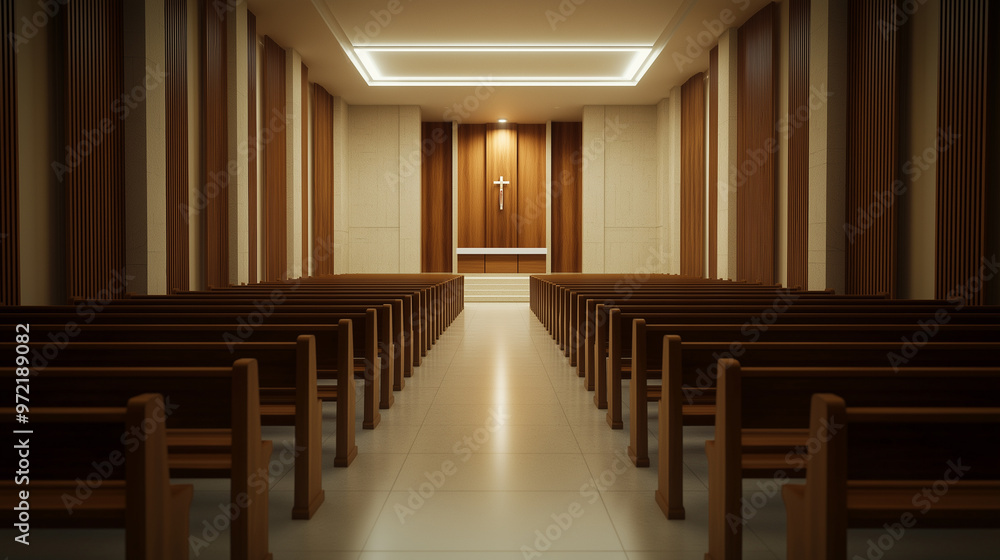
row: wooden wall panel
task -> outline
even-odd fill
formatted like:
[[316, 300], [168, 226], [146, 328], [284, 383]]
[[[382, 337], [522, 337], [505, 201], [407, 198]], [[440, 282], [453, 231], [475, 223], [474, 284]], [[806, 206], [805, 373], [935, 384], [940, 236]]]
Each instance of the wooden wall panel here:
[[189, 289], [189, 228], [185, 210], [189, 205], [188, 87], [188, 71], [187, 0], [165, 0], [165, 56], [166, 68], [165, 91], [166, 175], [167, 292]]
[[518, 124], [517, 129], [517, 230], [516, 235], [517, 247], [530, 248], [542, 248], [546, 246], [546, 124]]
[[485, 273], [485, 255], [457, 255], [458, 267], [457, 273], [462, 274]]
[[308, 66], [301, 64], [301, 103], [302, 141], [301, 145], [302, 155], [301, 221], [301, 257], [302, 261], [301, 274], [304, 278], [309, 276], [309, 255], [310, 251], [309, 234], [309, 194], [310, 190], [309, 175], [309, 160], [310, 156], [309, 143], [309, 128], [307, 124], [309, 112], [309, 95]]
[[[518, 272], [517, 267], [518, 255], [507, 255], [502, 254], [498, 255], [485, 255], [485, 273], [514, 273]], [[505, 212], [507, 206], [505, 202]]]
[[287, 129], [283, 126], [270, 127], [271, 122], [287, 122], [286, 109], [286, 54], [284, 49], [269, 37], [265, 35], [262, 65], [262, 126], [268, 126], [266, 130], [262, 128], [262, 135], [270, 140], [263, 145], [262, 206], [263, 210], [261, 231], [262, 255], [262, 281], [275, 281], [283, 278], [287, 271], [286, 186], [287, 180], [286, 153]]
[[708, 269], [708, 278], [718, 278], [718, 166], [719, 144], [718, 140], [719, 80], [718, 47], [714, 47], [710, 52], [709, 65], [708, 135]]
[[66, 143], [70, 148], [65, 164], [69, 168], [64, 177], [66, 193], [67, 297], [90, 298], [119, 297], [125, 293], [113, 289], [120, 286], [125, 264], [124, 179], [122, 153], [122, 128], [108, 124], [117, 123], [120, 117], [113, 110], [120, 102], [123, 90], [123, 20], [121, 0], [95, 0], [88, 2], [70, 2], [66, 7], [66, 57], [67, 87], [65, 92], [66, 122]]
[[755, 282], [774, 283], [775, 225], [775, 188], [777, 177], [777, 139], [775, 133], [779, 66], [778, 11], [774, 4], [769, 3], [748, 20], [738, 31], [738, 116], [737, 148], [738, 152], [737, 215], [738, 240], [737, 245], [737, 279]]
[[582, 122], [553, 122], [551, 126], [551, 147], [552, 157], [551, 178], [552, 230], [550, 251], [552, 272], [557, 273], [582, 272]]
[[[486, 179], [484, 183], [484, 189], [488, 188], [485, 202], [486, 218], [486, 248], [504, 248], [517, 247], [518, 172], [517, 125], [491, 123], [486, 125]], [[503, 208], [500, 208], [499, 185], [494, 185], [501, 177], [510, 184], [504, 185]], [[489, 269], [489, 259], [487, 259], [487, 269]]]
[[789, 126], [788, 151], [787, 286], [808, 287], [809, 166], [809, 57], [810, 0], [789, 0], [788, 92], [789, 120], [798, 126]]
[[334, 259], [333, 249], [335, 240], [334, 205], [334, 164], [333, 123], [334, 98], [318, 84], [313, 84], [313, 179], [314, 183], [313, 206], [313, 226], [314, 254], [318, 255], [314, 263], [313, 274], [318, 275], [334, 275]]
[[482, 248], [486, 246], [486, 177], [486, 124], [461, 124], [458, 128], [458, 236], [458, 247]]
[[[18, 305], [20, 301], [19, 239], [18, 164], [17, 134], [18, 130], [15, 52], [14, 41], [4, 40], [0, 46], [0, 305]], [[13, 2], [4, 2], [0, 7], [0, 32], [4, 38], [13, 37], [15, 32], [14, 9]]]
[[989, 2], [985, 0], [942, 0], [940, 26], [941, 33], [939, 83], [938, 129], [953, 135], [954, 143], [939, 154], [937, 169], [937, 209], [935, 294], [937, 298], [965, 297], [969, 304], [985, 304], [985, 290], [981, 289], [983, 259], [989, 257], [986, 245], [987, 195], [988, 188], [987, 163], [988, 130], [986, 116], [991, 109], [988, 103], [988, 84], [990, 63], [995, 71], [998, 61], [990, 59], [989, 24], [991, 16]]
[[252, 284], [258, 281], [257, 273], [258, 265], [258, 225], [257, 196], [259, 180], [257, 169], [258, 160], [257, 147], [258, 129], [257, 78], [257, 49], [258, 41], [256, 31], [256, 19], [254, 14], [248, 11], [247, 16], [248, 92], [248, 160], [249, 164], [248, 173], [248, 223], [249, 227], [248, 236], [248, 265], [249, 269], [248, 282]]
[[225, 11], [218, 11], [213, 2], [204, 2], [204, 54], [202, 79], [204, 173], [205, 223], [205, 269], [207, 287], [229, 285], [228, 226], [228, 135], [226, 32]]
[[705, 275], [705, 195], [706, 187], [705, 104], [706, 104], [704, 75], [700, 73], [691, 77], [681, 88], [681, 131], [680, 184], [681, 223], [680, 243], [681, 263], [680, 274], [701, 277]]
[[894, 297], [896, 289], [897, 206], [895, 202], [894, 185], [899, 176], [898, 145], [898, 95], [900, 70], [898, 33], [896, 27], [883, 24], [895, 17], [894, 0], [849, 0], [850, 41], [848, 59], [848, 89], [846, 226], [847, 238], [846, 263], [846, 292], [852, 294], [869, 294], [886, 293]]
[[421, 198], [421, 222], [422, 226], [421, 253], [421, 272], [452, 272], [452, 246], [453, 242], [452, 221], [453, 210], [452, 197], [452, 122], [423, 122], [422, 127]]
[[546, 270], [546, 259], [545, 255], [517, 255], [517, 273], [544, 274]]

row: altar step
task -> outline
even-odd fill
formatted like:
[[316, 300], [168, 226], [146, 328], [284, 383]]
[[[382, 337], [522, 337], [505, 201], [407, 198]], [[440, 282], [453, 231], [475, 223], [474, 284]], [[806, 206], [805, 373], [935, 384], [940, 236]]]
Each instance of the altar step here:
[[466, 274], [464, 284], [465, 302], [529, 302], [529, 274]]

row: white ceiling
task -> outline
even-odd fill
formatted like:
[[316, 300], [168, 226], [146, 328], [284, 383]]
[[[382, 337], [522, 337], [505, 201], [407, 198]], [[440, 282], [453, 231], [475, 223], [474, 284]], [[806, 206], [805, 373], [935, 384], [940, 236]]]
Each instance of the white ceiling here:
[[[420, 105], [423, 121], [452, 120], [468, 123], [496, 121], [501, 118], [524, 123], [581, 119], [583, 105], [654, 104], [668, 95], [670, 89], [708, 68], [708, 52], [723, 28], [738, 27], [769, 0], [248, 0], [249, 9], [255, 14], [258, 34], [268, 35], [283, 47], [297, 49], [309, 70], [309, 79], [352, 105]], [[520, 76], [528, 79], [614, 75], [622, 77], [646, 62], [637, 85], [594, 86], [590, 85], [499, 85], [503, 76]], [[370, 85], [359, 69], [366, 55], [383, 76], [407, 79], [460, 78], [463, 85]], [[628, 46], [652, 49], [645, 62], [632, 53], [569, 51], [554, 47]], [[454, 46], [536, 46], [529, 52], [455, 52]], [[385, 47], [390, 46], [446, 46], [450, 49], [379, 51], [359, 56], [353, 47]]]

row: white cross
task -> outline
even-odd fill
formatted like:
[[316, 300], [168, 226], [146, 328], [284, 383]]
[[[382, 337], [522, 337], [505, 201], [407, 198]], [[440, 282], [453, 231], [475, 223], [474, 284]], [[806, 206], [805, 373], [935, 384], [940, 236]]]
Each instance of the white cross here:
[[505, 181], [503, 176], [501, 175], [499, 181], [494, 181], [493, 184], [500, 186], [499, 197], [499, 208], [502, 212], [503, 208], [503, 204], [504, 196], [503, 198], [504, 188], [504, 184], [510, 184], [510, 181]]

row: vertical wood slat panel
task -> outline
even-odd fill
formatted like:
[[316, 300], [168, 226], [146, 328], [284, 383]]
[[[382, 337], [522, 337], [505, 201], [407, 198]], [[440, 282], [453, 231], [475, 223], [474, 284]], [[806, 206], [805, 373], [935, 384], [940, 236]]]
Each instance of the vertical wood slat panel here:
[[308, 66], [301, 64], [301, 105], [302, 141], [301, 145], [302, 153], [302, 173], [301, 206], [302, 210], [301, 223], [301, 253], [302, 263], [301, 276], [305, 277], [309, 275], [309, 255], [310, 251], [309, 240], [309, 194], [310, 190], [309, 177], [309, 134], [308, 125], [309, 105]]
[[287, 121], [286, 110], [286, 54], [284, 49], [269, 37], [265, 36], [264, 55], [262, 63], [262, 136], [267, 140], [263, 145], [263, 198], [262, 202], [264, 210], [261, 235], [263, 266], [263, 281], [281, 280], [287, 273], [287, 224], [286, 207], [287, 162], [286, 155], [287, 129], [284, 125]]
[[847, 175], [846, 209], [847, 213], [846, 292], [852, 294], [872, 294], [885, 293], [894, 298], [896, 291], [897, 206], [894, 186], [899, 178], [898, 149], [898, 120], [899, 58], [898, 35], [895, 27], [883, 24], [895, 17], [894, 0], [851, 0], [849, 6], [850, 37], [848, 75]]
[[313, 210], [314, 266], [314, 275], [334, 275], [334, 266], [333, 251], [335, 235], [334, 218], [334, 161], [333, 138], [333, 109], [334, 99], [320, 84], [312, 84], [313, 94], [313, 170], [314, 192]]
[[257, 146], [258, 130], [257, 115], [258, 111], [257, 100], [257, 48], [256, 19], [254, 13], [247, 11], [248, 101], [248, 207], [248, 265], [249, 269], [248, 282], [252, 284], [257, 282], [258, 256], [257, 242], [258, 232], [257, 206], [258, 176], [257, 169], [258, 159]]
[[421, 197], [421, 268], [422, 272], [452, 272], [452, 126], [451, 122], [423, 122], [422, 128]]
[[485, 188], [486, 174], [486, 124], [460, 124], [458, 128], [458, 247], [463, 248], [473, 247], [478, 248], [486, 247], [486, 192]]
[[789, 120], [788, 165], [787, 286], [797, 287], [808, 287], [809, 168], [809, 56], [810, 0], [789, 0], [789, 29], [788, 92]]
[[988, 37], [990, 13], [988, 0], [943, 0], [941, 4], [938, 127], [954, 143], [938, 155], [937, 178], [937, 219], [935, 265], [935, 293], [938, 298], [964, 297], [969, 304], [979, 305], [985, 302], [985, 291], [980, 289], [982, 280], [981, 262], [986, 256], [987, 160], [987, 87], [989, 63], [989, 48]]
[[778, 10], [769, 3], [748, 20], [738, 31], [738, 63], [737, 78], [738, 98], [737, 125], [738, 170], [737, 191], [737, 279], [769, 284], [774, 282], [775, 227], [775, 188], [777, 177], [777, 148], [776, 127], [778, 72]]
[[166, 183], [167, 283], [167, 292], [189, 289], [189, 198], [188, 103], [187, 58], [188, 49], [187, 28], [187, 0], [165, 0], [166, 70]]
[[718, 140], [719, 80], [718, 47], [714, 47], [710, 52], [709, 65], [709, 95], [708, 118], [708, 257], [708, 278], [718, 278], [718, 156], [719, 144]]
[[[3, 40], [0, 46], [0, 305], [16, 305], [20, 303], [19, 233], [18, 158], [17, 135], [18, 130], [17, 107], [15, 41]], [[0, 32], [4, 38], [10, 38], [15, 31], [13, 2], [4, 2], [0, 7]]]
[[[506, 248], [517, 247], [518, 178], [517, 174], [518, 162], [518, 154], [517, 145], [518, 129], [517, 125], [491, 123], [486, 125], [486, 177], [482, 188], [489, 191], [485, 199], [486, 248]], [[492, 184], [502, 176], [509, 184], [504, 185], [503, 210], [499, 209], [499, 186]]]
[[524, 248], [540, 248], [546, 246], [546, 124], [519, 124], [517, 131], [517, 185], [516, 246]]
[[228, 226], [228, 156], [226, 27], [225, 16], [229, 12], [217, 10], [213, 2], [204, 2], [204, 38], [205, 44], [203, 70], [204, 175], [203, 196], [205, 200], [205, 264], [206, 284], [209, 288], [229, 285]]
[[124, 185], [120, 115], [113, 110], [124, 94], [122, 0], [97, 0], [90, 2], [70, 2], [66, 8], [66, 140], [68, 148], [64, 181], [66, 189], [67, 297], [119, 297], [125, 292], [119, 276], [125, 272], [124, 211]]
[[552, 231], [550, 248], [552, 272], [557, 273], [582, 272], [582, 122], [553, 122], [551, 131], [552, 159], [551, 195]]
[[704, 276], [705, 227], [706, 152], [705, 147], [705, 88], [704, 75], [699, 73], [691, 77], [681, 88], [681, 131], [680, 182], [681, 226], [680, 244], [681, 262], [680, 274], [700, 277]]

